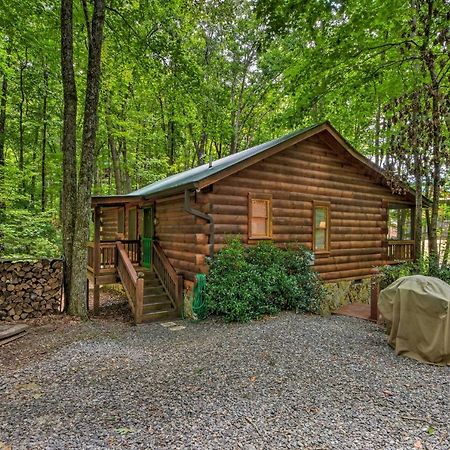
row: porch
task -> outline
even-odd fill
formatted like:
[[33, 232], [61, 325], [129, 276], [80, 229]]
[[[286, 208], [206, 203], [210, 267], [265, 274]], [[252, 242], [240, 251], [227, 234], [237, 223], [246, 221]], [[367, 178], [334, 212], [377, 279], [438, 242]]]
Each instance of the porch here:
[[92, 211], [92, 240], [87, 247], [87, 283], [93, 285], [93, 303], [94, 313], [98, 312], [100, 299], [100, 285], [121, 283], [125, 292], [136, 323], [165, 319], [171, 319], [180, 315], [183, 297], [183, 277], [176, 272], [160, 245], [154, 238], [154, 225], [153, 210], [154, 206], [152, 202], [143, 202], [139, 199], [123, 197], [118, 198], [114, 197], [94, 204]]
[[415, 240], [414, 213], [415, 209], [411, 205], [397, 204], [389, 204], [387, 208], [387, 229], [386, 252], [386, 256], [387, 264], [394, 264], [402, 262], [409, 262], [415, 260]]
[[149, 321], [174, 318], [180, 316], [183, 297], [183, 276], [176, 273], [162, 249], [157, 242], [152, 242], [149, 248], [150, 254], [146, 261], [145, 266], [142, 265], [141, 240], [119, 240], [115, 242], [108, 241], [88, 242], [88, 263], [87, 284], [92, 283], [94, 287], [94, 314], [99, 310], [99, 290], [101, 285], [110, 284], [120, 282], [123, 286], [131, 308], [136, 324]]

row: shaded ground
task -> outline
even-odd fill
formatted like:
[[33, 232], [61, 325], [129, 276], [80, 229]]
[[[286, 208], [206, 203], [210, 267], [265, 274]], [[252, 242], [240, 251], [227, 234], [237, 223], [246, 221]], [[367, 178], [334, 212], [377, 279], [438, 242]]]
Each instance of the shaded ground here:
[[[328, 318], [283, 314], [276, 318], [242, 325], [207, 322], [198, 324], [186, 322], [178, 331], [155, 324], [134, 327], [123, 321], [106, 319], [82, 323], [64, 320], [39, 327], [23, 339], [0, 349], [0, 441], [17, 449], [135, 449], [182, 448], [253, 449], [268, 448], [354, 449], [449, 449], [450, 369], [425, 365], [398, 356], [387, 346], [385, 333], [373, 324], [355, 319], [333, 316]], [[9, 363], [3, 364], [6, 353]]]

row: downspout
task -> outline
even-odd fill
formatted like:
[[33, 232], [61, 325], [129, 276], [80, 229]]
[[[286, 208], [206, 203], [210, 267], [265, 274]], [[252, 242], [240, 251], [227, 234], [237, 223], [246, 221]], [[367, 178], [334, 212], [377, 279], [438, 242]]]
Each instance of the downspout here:
[[186, 189], [184, 195], [184, 211], [188, 212], [188, 213], [205, 220], [209, 223], [209, 247], [210, 245], [209, 254], [211, 259], [214, 255], [214, 240], [215, 242], [214, 235], [215, 237], [214, 228], [214, 221], [213, 217], [199, 210], [192, 208], [190, 202], [190, 195], [192, 191]]

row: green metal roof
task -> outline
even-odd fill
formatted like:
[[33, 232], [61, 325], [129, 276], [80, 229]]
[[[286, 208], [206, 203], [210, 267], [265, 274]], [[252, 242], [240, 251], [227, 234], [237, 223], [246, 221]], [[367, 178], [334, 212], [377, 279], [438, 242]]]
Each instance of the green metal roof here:
[[[389, 184], [383, 169], [354, 149], [333, 127], [328, 121], [299, 130], [293, 132], [284, 136], [212, 162], [212, 164], [205, 164], [183, 172], [171, 176], [124, 195], [108, 196], [96, 196], [92, 198], [99, 205], [107, 199], [108, 203], [131, 201], [134, 198], [144, 197], [148, 198], [179, 192], [186, 189], [193, 189], [197, 188], [200, 182], [224, 171], [266, 151], [290, 140], [297, 142], [302, 135], [317, 129], [318, 133], [327, 130], [333, 135], [335, 139], [340, 139], [347, 152], [385, 180], [387, 187]], [[402, 183], [412, 203], [414, 201], [415, 193], [413, 189]], [[424, 206], [430, 206], [430, 201], [423, 196]]]
[[207, 163], [189, 170], [168, 177], [127, 194], [127, 196], [140, 196], [149, 197], [163, 192], [192, 186], [196, 183], [244, 161], [267, 150], [287, 141], [304, 133], [322, 125], [323, 123], [296, 131], [279, 138], [250, 148], [217, 160], [213, 161], [211, 166]]

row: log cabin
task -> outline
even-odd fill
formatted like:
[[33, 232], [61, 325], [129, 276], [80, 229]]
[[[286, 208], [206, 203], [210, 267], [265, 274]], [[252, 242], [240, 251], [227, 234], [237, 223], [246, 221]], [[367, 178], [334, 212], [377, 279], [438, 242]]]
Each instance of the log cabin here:
[[370, 278], [376, 267], [395, 262], [414, 259], [414, 232], [412, 223], [403, 226], [409, 233], [401, 233], [401, 239], [388, 239], [388, 212], [394, 209], [409, 210], [409, 217], [414, 217], [415, 191], [387, 177], [383, 170], [354, 149], [328, 121], [166, 178], [125, 195], [97, 196], [92, 198], [93, 222], [93, 241], [88, 244], [88, 282], [94, 285], [94, 311], [99, 306], [99, 285], [121, 282], [128, 296], [136, 323], [179, 316], [184, 294], [191, 292], [198, 273], [208, 273], [207, 261], [225, 244], [227, 236], [239, 235], [244, 243], [250, 245], [267, 238], [278, 244], [299, 243], [311, 249], [314, 254], [314, 264], [323, 282], [332, 283], [343, 281], [358, 282]]

